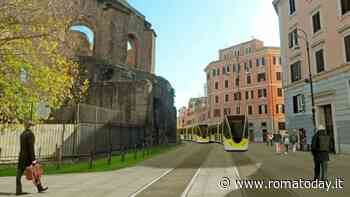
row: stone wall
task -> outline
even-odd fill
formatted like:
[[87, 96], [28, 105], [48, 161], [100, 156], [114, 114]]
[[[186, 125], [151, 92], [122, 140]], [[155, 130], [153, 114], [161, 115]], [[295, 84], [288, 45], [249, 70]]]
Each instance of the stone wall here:
[[94, 33], [94, 41], [93, 56], [97, 59], [102, 59], [107, 61], [112, 64], [127, 64], [127, 43], [128, 39], [132, 34], [137, 44], [137, 53], [136, 58], [137, 65], [127, 65], [131, 68], [148, 72], [154, 72], [154, 46], [156, 34], [152, 28], [150, 23], [146, 21], [145, 17], [129, 5], [126, 1], [112, 0], [74, 0], [79, 11], [76, 15], [72, 25], [83, 25], [91, 29]]

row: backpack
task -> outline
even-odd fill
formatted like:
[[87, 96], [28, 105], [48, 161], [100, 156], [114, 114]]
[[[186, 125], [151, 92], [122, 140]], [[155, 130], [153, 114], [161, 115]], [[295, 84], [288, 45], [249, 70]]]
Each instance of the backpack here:
[[324, 151], [329, 152], [330, 148], [330, 136], [324, 135], [319, 135], [318, 137], [317, 150], [320, 151]]

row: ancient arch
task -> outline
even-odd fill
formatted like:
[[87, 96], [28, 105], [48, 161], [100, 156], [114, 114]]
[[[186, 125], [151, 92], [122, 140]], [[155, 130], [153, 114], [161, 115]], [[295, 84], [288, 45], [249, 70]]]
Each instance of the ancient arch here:
[[95, 41], [95, 34], [93, 30], [89, 27], [85, 25], [72, 25], [69, 29], [70, 31], [74, 33], [74, 34], [71, 35], [73, 36], [72, 41], [76, 46], [74, 46], [75, 49], [77, 54], [81, 56], [92, 56], [94, 51]]
[[133, 68], [136, 68], [138, 63], [139, 47], [139, 45], [138, 40], [134, 34], [130, 34], [129, 32], [127, 42], [127, 65], [129, 65]]

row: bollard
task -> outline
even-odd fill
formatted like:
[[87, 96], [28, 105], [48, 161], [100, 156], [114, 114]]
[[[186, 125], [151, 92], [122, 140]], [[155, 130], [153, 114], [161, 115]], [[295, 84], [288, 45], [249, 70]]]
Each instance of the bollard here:
[[89, 169], [92, 169], [93, 165], [93, 151], [91, 148], [90, 152], [89, 165]]
[[121, 161], [124, 162], [125, 160], [125, 147], [123, 147], [121, 151], [121, 155], [122, 153], [121, 157]]
[[2, 148], [0, 146], [0, 159], [1, 161], [2, 152]]
[[112, 153], [112, 147], [110, 147], [108, 158], [108, 165], [111, 165]]
[[142, 146], [142, 157], [145, 158], [145, 143], [143, 143]]
[[56, 145], [56, 168], [57, 170], [60, 169], [60, 150], [57, 144]]
[[135, 143], [134, 148], [134, 160], [138, 159], [137, 158], [137, 145]]

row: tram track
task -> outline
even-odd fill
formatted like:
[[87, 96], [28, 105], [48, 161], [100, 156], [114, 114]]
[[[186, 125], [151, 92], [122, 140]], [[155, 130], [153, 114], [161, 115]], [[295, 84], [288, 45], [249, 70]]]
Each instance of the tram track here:
[[206, 159], [212, 149], [212, 145], [207, 144], [199, 145], [194, 146], [193, 151], [190, 155], [177, 166], [168, 173], [158, 179], [150, 184], [140, 192], [133, 196], [142, 197], [146, 197], [163, 196], [172, 197], [187, 196], [188, 191], [190, 191], [191, 187], [195, 181], [196, 177], [196, 173], [198, 175], [200, 167]]

